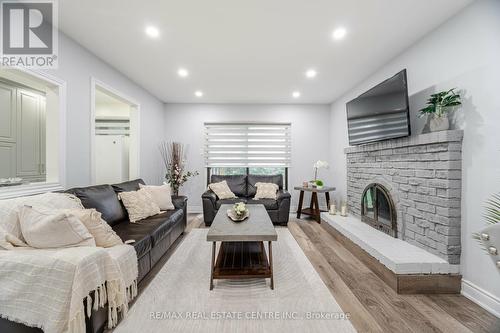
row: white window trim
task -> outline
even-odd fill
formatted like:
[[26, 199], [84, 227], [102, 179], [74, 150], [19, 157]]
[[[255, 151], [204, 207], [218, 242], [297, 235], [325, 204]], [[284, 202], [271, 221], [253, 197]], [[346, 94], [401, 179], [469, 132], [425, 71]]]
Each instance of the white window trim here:
[[57, 87], [58, 91], [58, 108], [57, 112], [59, 133], [58, 134], [58, 160], [57, 181], [36, 183], [9, 187], [4, 187], [0, 188], [0, 199], [6, 199], [24, 196], [39, 194], [53, 191], [57, 191], [65, 189], [66, 183], [66, 125], [66, 113], [67, 109], [66, 98], [66, 92], [67, 86], [66, 82], [56, 77], [41, 71], [22, 68], [16, 68], [16, 70], [33, 77], [46, 83]]

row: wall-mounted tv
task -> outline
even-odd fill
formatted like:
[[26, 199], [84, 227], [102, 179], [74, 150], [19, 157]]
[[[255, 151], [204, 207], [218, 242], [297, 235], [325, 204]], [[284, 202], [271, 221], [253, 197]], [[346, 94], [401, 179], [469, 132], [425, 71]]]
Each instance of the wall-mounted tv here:
[[349, 145], [355, 145], [394, 138], [409, 136], [411, 133], [409, 117], [409, 109], [406, 68], [400, 72], [369, 90], [346, 104], [347, 113]]

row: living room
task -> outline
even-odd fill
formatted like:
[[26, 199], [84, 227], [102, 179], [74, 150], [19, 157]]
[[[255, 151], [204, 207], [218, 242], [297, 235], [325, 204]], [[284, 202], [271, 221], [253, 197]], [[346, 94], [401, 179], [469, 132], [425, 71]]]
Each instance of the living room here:
[[421, 1], [364, 1], [219, 3], [49, 0], [40, 2], [2, 1], [2, 64], [0, 71], [0, 332], [196, 332], [200, 331], [399, 332], [500, 332], [499, 184], [500, 166], [500, 96], [495, 90], [500, 84], [500, 2], [495, 0], [444, 0], [431, 4]]

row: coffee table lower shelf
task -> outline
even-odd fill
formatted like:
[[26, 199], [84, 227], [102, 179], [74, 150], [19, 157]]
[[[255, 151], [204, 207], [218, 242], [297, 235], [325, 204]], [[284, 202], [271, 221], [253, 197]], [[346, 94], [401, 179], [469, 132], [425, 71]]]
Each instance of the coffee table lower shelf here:
[[260, 242], [221, 242], [220, 248], [214, 265], [216, 242], [213, 242], [212, 255], [212, 267], [210, 289], [213, 290], [213, 279], [237, 279], [260, 278], [271, 278], [271, 289], [274, 289], [273, 273], [272, 268], [272, 245], [269, 241], [269, 262], [265, 249], [264, 244], [261, 240]]

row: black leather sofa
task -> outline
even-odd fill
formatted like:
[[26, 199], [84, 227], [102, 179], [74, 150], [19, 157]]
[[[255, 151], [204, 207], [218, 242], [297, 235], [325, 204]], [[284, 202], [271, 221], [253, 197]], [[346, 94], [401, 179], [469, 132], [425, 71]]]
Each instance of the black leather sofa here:
[[[184, 231], [187, 223], [187, 198], [182, 196], [171, 197], [176, 210], [171, 210], [135, 223], [129, 221], [126, 209], [118, 199], [117, 194], [126, 191], [135, 191], [139, 189], [139, 183], [144, 184], [142, 179], [135, 180], [113, 185], [101, 185], [69, 189], [65, 192], [74, 194], [81, 200], [84, 208], [94, 208], [101, 213], [103, 218], [123, 240], [135, 240], [134, 246], [138, 259], [138, 284], [140, 288], [144, 278]], [[107, 321], [107, 307], [92, 312], [91, 318], [86, 318], [86, 329], [87, 333], [103, 332]], [[0, 318], [0, 332], [19, 333], [40, 333], [42, 330], [15, 323], [6, 319]]]
[[[214, 183], [226, 180], [228, 185], [231, 190], [238, 198], [232, 199], [218, 199], [214, 192], [209, 189], [202, 196], [204, 221], [207, 226], [211, 225], [219, 208], [223, 204], [233, 204], [237, 202], [244, 202], [248, 204], [263, 204], [267, 211], [273, 224], [283, 225], [287, 225], [289, 218], [291, 196], [287, 191], [283, 189], [283, 175], [211, 175], [210, 182]], [[272, 183], [277, 184], [279, 188], [276, 200], [272, 199], [263, 199], [255, 200], [256, 189], [255, 184], [259, 182]]]

